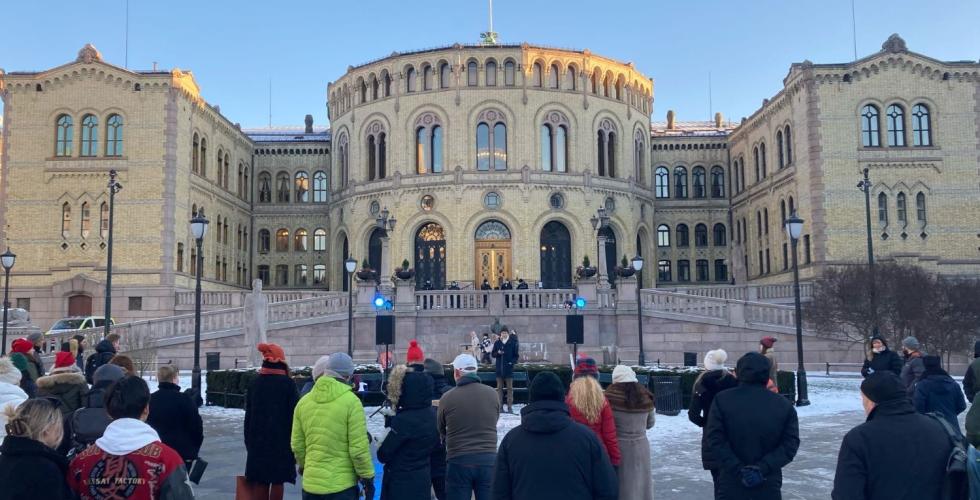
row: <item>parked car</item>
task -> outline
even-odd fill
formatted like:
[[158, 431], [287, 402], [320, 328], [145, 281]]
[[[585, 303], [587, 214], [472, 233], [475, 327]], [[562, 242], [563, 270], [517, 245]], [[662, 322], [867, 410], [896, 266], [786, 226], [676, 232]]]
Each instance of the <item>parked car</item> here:
[[[47, 332], [46, 337], [92, 328], [105, 327], [105, 321], [104, 316], [75, 316], [61, 319], [55, 322]], [[60, 346], [54, 344], [58, 339], [50, 339], [47, 341], [53, 343], [49, 346], [49, 350], [58, 350]], [[110, 318], [110, 326], [115, 324], [114, 319]]]

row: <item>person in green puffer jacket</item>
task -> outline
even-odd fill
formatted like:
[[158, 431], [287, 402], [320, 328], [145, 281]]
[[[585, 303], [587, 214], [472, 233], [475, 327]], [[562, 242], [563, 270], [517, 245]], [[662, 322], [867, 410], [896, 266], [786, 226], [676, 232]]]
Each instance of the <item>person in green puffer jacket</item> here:
[[291, 445], [303, 482], [304, 498], [328, 499], [333, 498], [357, 498], [359, 481], [367, 499], [374, 499], [373, 479], [375, 474], [370, 449], [363, 406], [348, 384], [355, 368], [351, 359], [346, 353], [336, 353], [320, 358], [314, 367], [314, 372], [321, 375], [315, 380], [313, 389], [299, 401], [294, 412]]
[[11, 343], [11, 350], [10, 359], [13, 364], [22, 374], [20, 385], [21, 389], [27, 394], [29, 398], [35, 398], [37, 391], [36, 381], [39, 377], [36, 363], [34, 361], [33, 344], [25, 338], [18, 338]]

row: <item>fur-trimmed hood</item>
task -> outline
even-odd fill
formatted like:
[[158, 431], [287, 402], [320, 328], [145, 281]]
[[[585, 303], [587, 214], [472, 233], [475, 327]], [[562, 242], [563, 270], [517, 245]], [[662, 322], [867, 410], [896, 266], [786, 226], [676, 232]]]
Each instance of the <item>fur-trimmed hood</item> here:
[[76, 371], [64, 370], [66, 371], [54, 372], [45, 376], [40, 377], [36, 382], [39, 389], [49, 389], [59, 385], [83, 385], [87, 386], [85, 378], [82, 374]]
[[389, 374], [388, 379], [388, 398], [393, 408], [397, 408], [405, 375], [409, 370], [408, 365], [396, 365]]

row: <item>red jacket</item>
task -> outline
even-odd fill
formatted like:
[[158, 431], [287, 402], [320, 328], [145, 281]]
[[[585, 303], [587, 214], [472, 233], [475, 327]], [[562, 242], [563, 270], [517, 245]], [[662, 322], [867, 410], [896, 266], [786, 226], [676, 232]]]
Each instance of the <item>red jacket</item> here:
[[566, 397], [566, 403], [569, 408], [572, 420], [588, 427], [597, 435], [604, 448], [608, 454], [612, 465], [619, 466], [621, 461], [621, 455], [618, 443], [616, 428], [612, 410], [610, 404], [606, 400], [600, 414], [600, 418], [594, 423], [589, 423], [584, 416], [573, 404], [570, 397]]

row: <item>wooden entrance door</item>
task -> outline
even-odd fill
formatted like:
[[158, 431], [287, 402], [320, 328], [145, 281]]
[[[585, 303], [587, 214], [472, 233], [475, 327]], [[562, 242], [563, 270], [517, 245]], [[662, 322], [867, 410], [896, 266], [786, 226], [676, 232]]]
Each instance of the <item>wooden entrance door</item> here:
[[488, 280], [491, 287], [498, 288], [504, 281], [512, 278], [511, 268], [512, 256], [509, 242], [493, 241], [476, 241], [476, 278], [475, 283], [478, 288], [484, 279]]
[[92, 312], [92, 300], [91, 296], [81, 295], [70, 296], [68, 300], [68, 316], [90, 316]]

